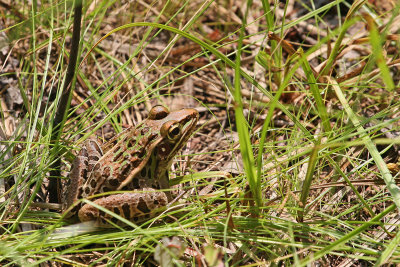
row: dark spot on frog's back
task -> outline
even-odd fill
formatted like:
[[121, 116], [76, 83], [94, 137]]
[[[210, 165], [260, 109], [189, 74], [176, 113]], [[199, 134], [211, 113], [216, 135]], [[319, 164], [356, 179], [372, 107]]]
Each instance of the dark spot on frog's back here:
[[140, 130], [140, 134], [144, 137], [150, 130], [150, 128], [146, 126], [144, 127]]
[[89, 154], [87, 158], [90, 160], [88, 161], [93, 161], [97, 162], [100, 158], [98, 157], [101, 156], [97, 153], [95, 154]]
[[125, 218], [130, 218], [130, 208], [128, 203], [124, 203], [122, 206], [123, 214]]
[[85, 194], [88, 195], [89, 195], [90, 191], [90, 189], [87, 185], [84, 190]]
[[114, 213], [118, 215], [120, 215], [120, 209], [117, 207], [116, 206], [113, 210]]
[[[121, 177], [126, 177], [129, 173], [132, 167], [132, 165], [130, 164], [126, 164], [122, 166], [120, 171], [121, 175]], [[115, 180], [113, 179], [111, 179], [110, 182], [111, 185], [113, 185], [111, 181], [111, 180]]]
[[137, 208], [144, 213], [149, 213], [150, 211], [147, 205], [147, 204], [141, 196], [139, 199], [139, 202]]
[[119, 184], [119, 183], [118, 179], [114, 178], [110, 179], [108, 179], [109, 184], [113, 187], [117, 187]]
[[84, 177], [85, 181], [87, 179], [88, 171], [86, 168], [82, 170], [82, 173], [81, 177]]
[[112, 191], [112, 188], [110, 188], [106, 186], [105, 186], [101, 188], [102, 190], [100, 191], [104, 192], [108, 192]]
[[112, 222], [116, 224], [120, 223], [120, 220], [118, 218], [114, 217], [111, 218], [111, 222]]
[[93, 188], [95, 188], [97, 183], [95, 180], [96, 179], [92, 179], [90, 182], [90, 186]]

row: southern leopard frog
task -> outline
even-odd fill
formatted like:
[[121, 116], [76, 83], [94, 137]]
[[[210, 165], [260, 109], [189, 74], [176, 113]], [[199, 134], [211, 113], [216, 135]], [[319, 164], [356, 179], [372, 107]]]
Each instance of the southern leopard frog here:
[[71, 209], [67, 209], [79, 199], [110, 191], [130, 191], [125, 193], [120, 193], [99, 197], [93, 202], [114, 212], [127, 219], [135, 222], [143, 220], [153, 216], [156, 211], [165, 207], [171, 199], [170, 191], [160, 191], [156, 189], [169, 189], [168, 173], [174, 157], [179, 149], [183, 147], [193, 132], [198, 119], [198, 112], [194, 109], [186, 109], [170, 112], [164, 106], [155, 106], [151, 110], [147, 119], [137, 126], [129, 128], [106, 143], [100, 145], [98, 141], [91, 139], [87, 140], [72, 164], [72, 168], [69, 176], [70, 178], [64, 198], [63, 210], [68, 210], [67, 218], [78, 213], [80, 221], [95, 221], [100, 226], [109, 226], [107, 219], [119, 224], [118, 220], [104, 212], [88, 204], [78, 205]]

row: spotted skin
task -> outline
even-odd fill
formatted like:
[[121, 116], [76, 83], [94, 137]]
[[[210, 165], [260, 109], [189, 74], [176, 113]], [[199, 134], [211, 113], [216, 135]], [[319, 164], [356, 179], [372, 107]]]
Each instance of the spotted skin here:
[[[78, 215], [80, 221], [95, 221], [100, 227], [109, 227], [111, 222], [122, 224], [120, 220], [88, 204], [76, 204], [77, 200], [84, 198], [89, 198], [95, 203], [133, 222], [145, 220], [152, 217], [165, 208], [172, 198], [169, 191], [168, 171], [176, 154], [186, 143], [188, 139], [193, 132], [198, 119], [198, 112], [194, 109], [186, 109], [170, 112], [165, 107], [156, 106], [151, 109], [148, 118], [136, 127], [129, 128], [106, 143], [100, 145], [99, 141], [92, 139], [87, 140], [73, 162], [69, 182], [64, 197], [64, 208], [67, 217]], [[127, 191], [108, 195], [96, 196], [100, 194], [113, 191]]]

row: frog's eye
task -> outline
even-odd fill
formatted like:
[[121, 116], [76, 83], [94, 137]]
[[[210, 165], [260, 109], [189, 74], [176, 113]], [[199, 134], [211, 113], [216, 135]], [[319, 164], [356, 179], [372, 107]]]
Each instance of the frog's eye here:
[[172, 140], [176, 140], [180, 137], [181, 133], [181, 127], [179, 123], [176, 123], [172, 125], [171, 126], [168, 130], [168, 139]]
[[169, 110], [165, 107], [160, 105], [153, 106], [149, 113], [148, 118], [152, 120], [159, 120], [164, 118], [169, 114]]
[[165, 139], [165, 137], [168, 138], [169, 141], [175, 141], [179, 139], [181, 135], [181, 125], [176, 121], [174, 119], [163, 124], [161, 128], [161, 134]]

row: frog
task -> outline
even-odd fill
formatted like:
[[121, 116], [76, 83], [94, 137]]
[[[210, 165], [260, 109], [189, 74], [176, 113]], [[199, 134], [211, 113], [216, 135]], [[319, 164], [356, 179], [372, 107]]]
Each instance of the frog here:
[[63, 209], [66, 217], [78, 217], [81, 222], [94, 221], [98, 227], [108, 227], [114, 223], [118, 225], [124, 224], [120, 220], [88, 203], [83, 203], [80, 199], [89, 198], [93, 203], [111, 211], [132, 222], [139, 222], [153, 217], [166, 207], [172, 200], [169, 184], [169, 173], [174, 157], [187, 142], [194, 131], [199, 117], [198, 110], [191, 108], [186, 108], [170, 112], [165, 106], [155, 105], [149, 112], [148, 117], [136, 126], [131, 126], [104, 143], [97, 138], [90, 138], [86, 140], [72, 163], [68, 181], [63, 199]]

